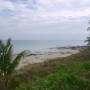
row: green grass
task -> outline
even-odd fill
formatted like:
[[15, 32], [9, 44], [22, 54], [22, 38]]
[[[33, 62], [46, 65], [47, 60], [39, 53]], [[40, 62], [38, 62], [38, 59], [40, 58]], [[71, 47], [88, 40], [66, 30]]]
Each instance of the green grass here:
[[17, 75], [18, 79], [17, 82], [18, 80], [20, 84], [21, 85], [17, 86], [16, 90], [90, 90], [90, 54], [86, 52], [81, 52], [83, 53], [79, 53], [75, 55], [69, 56], [71, 57], [62, 58], [58, 58], [55, 60], [51, 60], [47, 62], [38, 64], [31, 65], [27, 66], [21, 70], [19, 71], [19, 75]]
[[33, 80], [27, 83], [28, 84], [23, 84], [19, 86], [16, 90], [90, 90], [90, 76], [89, 78], [90, 72], [90, 61], [82, 63], [81, 63], [69, 65], [70, 66], [65, 65], [61, 65], [57, 70], [56, 72], [51, 74], [44, 78], [40, 78], [35, 81], [33, 81]]

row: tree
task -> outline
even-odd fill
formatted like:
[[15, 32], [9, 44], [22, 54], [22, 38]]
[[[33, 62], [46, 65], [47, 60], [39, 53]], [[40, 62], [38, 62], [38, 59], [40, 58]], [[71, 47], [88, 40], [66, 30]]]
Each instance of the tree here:
[[19, 63], [22, 57], [24, 57], [25, 53], [25, 51], [24, 51], [20, 53], [16, 56], [14, 58], [12, 50], [13, 46], [11, 43], [11, 39], [8, 39], [6, 42], [6, 44], [4, 41], [0, 40], [0, 86], [1, 84], [0, 90], [8, 90], [9, 82], [10, 78], [12, 74], [15, 70], [15, 69]]
[[87, 46], [90, 47], [90, 36], [88, 36], [86, 42], [87, 42]]
[[[87, 45], [90, 49], [90, 33], [89, 35], [85, 41], [86, 43], [87, 41]], [[90, 31], [90, 26], [87, 28], [87, 31]], [[88, 22], [89, 24], [90, 25], [90, 21]]]

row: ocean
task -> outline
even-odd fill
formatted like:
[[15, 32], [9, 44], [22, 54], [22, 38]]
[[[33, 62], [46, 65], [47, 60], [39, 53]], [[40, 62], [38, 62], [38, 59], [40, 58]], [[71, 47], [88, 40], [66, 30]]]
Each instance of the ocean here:
[[85, 45], [84, 40], [13, 40], [12, 43], [14, 48], [14, 52], [19, 52], [24, 50], [28, 50], [33, 51], [37, 50], [50, 48], [61, 47], [68, 46], [66, 47], [71, 46], [81, 46]]

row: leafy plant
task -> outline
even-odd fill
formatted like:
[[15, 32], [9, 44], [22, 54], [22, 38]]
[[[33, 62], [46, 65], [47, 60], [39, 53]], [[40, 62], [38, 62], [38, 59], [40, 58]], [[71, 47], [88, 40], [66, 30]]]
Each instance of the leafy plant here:
[[[90, 47], [90, 34], [85, 41], [86, 43], [87, 41], [87, 46]], [[87, 31], [90, 31], [90, 26], [87, 28]], [[89, 20], [89, 25], [90, 25], [90, 21]]]
[[15, 70], [15, 69], [19, 63], [22, 57], [24, 57], [25, 53], [25, 51], [24, 51], [20, 53], [16, 56], [14, 56], [12, 51], [13, 45], [11, 43], [11, 39], [8, 39], [5, 44], [5, 41], [0, 40], [0, 90], [8, 90], [9, 85], [10, 81], [10, 78], [13, 73]]

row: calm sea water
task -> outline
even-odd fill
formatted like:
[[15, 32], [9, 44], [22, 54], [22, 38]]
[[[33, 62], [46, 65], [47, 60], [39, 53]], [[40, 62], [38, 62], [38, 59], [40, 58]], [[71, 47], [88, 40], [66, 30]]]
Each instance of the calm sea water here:
[[36, 50], [50, 48], [58, 47], [69, 46], [74, 46], [81, 45], [85, 45], [85, 44], [83, 40], [13, 40], [14, 50], [16, 52], [18, 52], [24, 50], [32, 50], [30, 51]]

